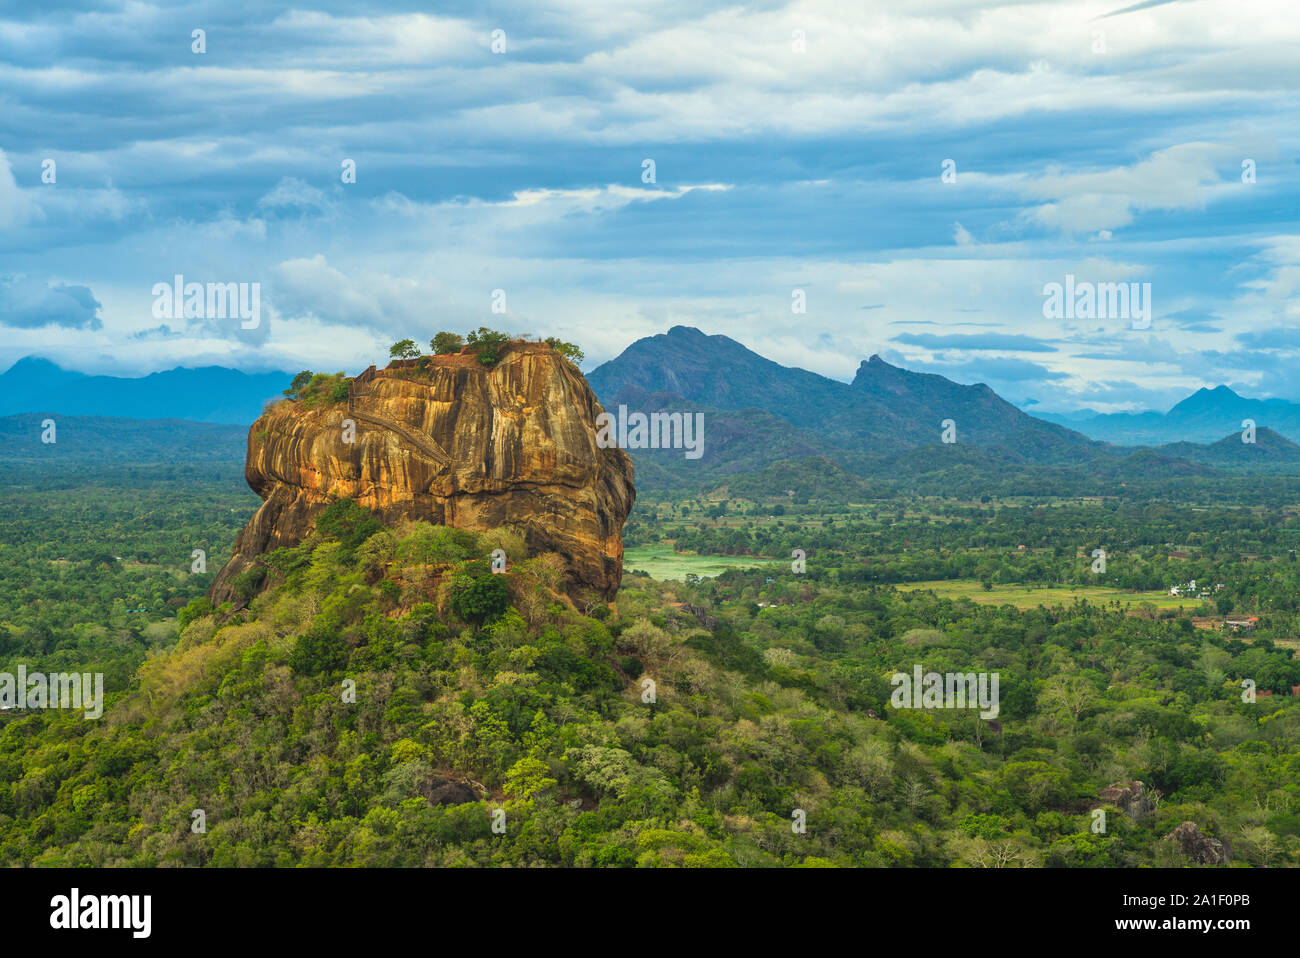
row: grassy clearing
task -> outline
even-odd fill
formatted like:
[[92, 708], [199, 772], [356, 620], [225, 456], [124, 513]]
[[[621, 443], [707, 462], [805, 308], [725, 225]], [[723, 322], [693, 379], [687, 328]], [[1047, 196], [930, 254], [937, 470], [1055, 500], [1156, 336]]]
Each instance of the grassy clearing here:
[[625, 550], [623, 563], [625, 571], [643, 571], [660, 581], [684, 581], [687, 572], [703, 577], [711, 577], [733, 568], [749, 568], [777, 560], [756, 558], [751, 556], [728, 556], [681, 554], [673, 552], [671, 544], [658, 543], [651, 545], [645, 545]]
[[940, 596], [950, 598], [967, 598], [983, 604], [1009, 604], [1023, 610], [1039, 606], [1070, 605], [1077, 599], [1084, 598], [1093, 603], [1105, 604], [1113, 602], [1129, 603], [1135, 608], [1141, 603], [1150, 602], [1158, 609], [1171, 609], [1184, 608], [1189, 614], [1201, 606], [1201, 601], [1169, 596], [1163, 592], [1130, 592], [1100, 587], [1063, 587], [1051, 588], [1013, 584], [1005, 585], [995, 584], [991, 591], [985, 591], [978, 580], [967, 579], [905, 583], [895, 586], [901, 590], [931, 590]]

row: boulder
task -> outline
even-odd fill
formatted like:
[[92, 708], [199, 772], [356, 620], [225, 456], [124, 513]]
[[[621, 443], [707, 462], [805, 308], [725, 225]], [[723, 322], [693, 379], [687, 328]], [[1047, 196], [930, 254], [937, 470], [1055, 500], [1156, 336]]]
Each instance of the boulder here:
[[1232, 852], [1230, 844], [1224, 841], [1204, 835], [1193, 821], [1185, 821], [1176, 827], [1164, 840], [1174, 842], [1184, 856], [1201, 865], [1213, 865], [1224, 864], [1232, 861]]
[[1131, 819], [1138, 821], [1144, 818], [1154, 810], [1154, 805], [1142, 781], [1136, 781], [1113, 783], [1098, 793], [1098, 797], [1102, 802], [1115, 806]]

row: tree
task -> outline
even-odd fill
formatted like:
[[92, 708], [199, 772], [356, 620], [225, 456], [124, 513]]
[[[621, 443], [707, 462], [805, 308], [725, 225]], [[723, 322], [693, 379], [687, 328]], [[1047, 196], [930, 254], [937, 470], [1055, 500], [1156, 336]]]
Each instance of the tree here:
[[432, 352], [436, 355], [445, 355], [459, 352], [465, 345], [464, 338], [454, 333], [443, 331], [437, 333], [430, 342]]
[[420, 353], [414, 341], [410, 339], [403, 339], [393, 344], [390, 348], [390, 358], [395, 359], [409, 359], [418, 358]]
[[551, 789], [559, 783], [549, 775], [550, 769], [546, 763], [533, 756], [528, 756], [519, 760], [506, 772], [505, 781], [502, 790], [507, 797], [529, 800], [534, 794]]
[[550, 347], [554, 349], [571, 362], [576, 365], [581, 363], [585, 359], [585, 354], [577, 345], [562, 341], [554, 337], [548, 337], [545, 341]]
[[245, 601], [251, 600], [259, 589], [266, 576], [266, 568], [261, 565], [255, 565], [238, 575], [232, 580], [231, 587], [233, 592]]
[[292, 398], [300, 398], [301, 391], [312, 381], [313, 373], [309, 370], [304, 370], [295, 375], [289, 387], [282, 393], [286, 396]]
[[454, 581], [450, 604], [453, 611], [465, 621], [480, 624], [497, 618], [505, 612], [509, 605], [509, 592], [503, 575], [488, 573], [477, 577], [461, 576]]
[[1096, 691], [1087, 679], [1079, 675], [1061, 674], [1051, 679], [1040, 698], [1045, 711], [1062, 710], [1068, 712], [1076, 724], [1082, 711], [1096, 698]]
[[488, 366], [494, 365], [499, 359], [503, 346], [509, 342], [509, 336], [505, 333], [484, 327], [480, 327], [477, 331], [470, 332], [467, 337], [467, 345], [476, 350], [479, 362]]
[[181, 632], [195, 619], [211, 614], [213, 608], [211, 603], [206, 596], [201, 596], [192, 600], [177, 612], [178, 627]]
[[348, 661], [348, 647], [341, 637], [325, 628], [316, 627], [298, 636], [289, 657], [290, 668], [296, 673], [311, 675], [341, 669]]
[[303, 404], [304, 408], [314, 408], [326, 402], [333, 403], [345, 401], [348, 397], [348, 385], [349, 381], [341, 370], [333, 374], [323, 373], [315, 373], [305, 370], [295, 376], [289, 388], [284, 391], [284, 395]]
[[369, 510], [350, 499], [340, 499], [326, 507], [318, 516], [316, 522], [317, 532], [327, 538], [338, 539], [346, 553], [350, 553], [372, 535], [383, 529], [382, 521]]

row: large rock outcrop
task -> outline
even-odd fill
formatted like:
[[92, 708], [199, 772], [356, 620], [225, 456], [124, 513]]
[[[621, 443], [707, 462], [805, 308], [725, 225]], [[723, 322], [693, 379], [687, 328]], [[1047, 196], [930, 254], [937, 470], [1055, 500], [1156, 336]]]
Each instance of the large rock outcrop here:
[[[218, 574], [209, 593], [214, 604], [236, 598], [231, 583], [265, 552], [297, 543], [312, 530], [316, 514], [336, 498], [349, 498], [377, 513], [387, 523], [410, 518], [475, 531], [509, 525], [521, 530], [531, 553], [555, 552], [564, 560], [570, 589], [612, 599], [622, 578], [622, 526], [634, 501], [632, 461], [622, 449], [598, 447], [594, 419], [602, 410], [581, 373], [551, 348], [540, 343], [514, 343], [490, 369], [468, 353], [428, 358], [426, 367], [399, 363], [376, 372], [373, 367], [351, 381], [349, 401], [310, 410], [290, 399], [270, 406], [249, 430], [245, 479], [265, 501], [237, 538], [231, 560]], [[356, 427], [354, 441], [346, 442], [345, 425], [350, 418]]]

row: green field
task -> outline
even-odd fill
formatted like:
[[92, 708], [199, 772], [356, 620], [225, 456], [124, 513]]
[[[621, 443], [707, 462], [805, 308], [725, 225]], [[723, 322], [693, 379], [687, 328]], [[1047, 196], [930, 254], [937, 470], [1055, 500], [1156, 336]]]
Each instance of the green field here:
[[711, 577], [733, 568], [749, 568], [778, 560], [757, 558], [752, 556], [729, 556], [682, 554], [674, 553], [671, 544], [657, 543], [652, 545], [639, 546], [625, 550], [623, 563], [625, 571], [643, 571], [659, 581], [684, 581], [686, 573], [692, 573], [701, 577]]
[[1106, 604], [1113, 602], [1130, 603], [1135, 608], [1141, 603], [1149, 602], [1159, 609], [1176, 609], [1181, 606], [1189, 612], [1201, 607], [1201, 600], [1174, 597], [1162, 592], [1130, 592], [1098, 587], [1065, 587], [1051, 588], [1020, 585], [994, 585], [991, 591], [985, 591], [979, 581], [971, 579], [903, 583], [895, 587], [901, 590], [930, 590], [945, 598], [967, 598], [983, 604], [1010, 604], [1019, 609], [1030, 609], [1038, 606], [1071, 605], [1077, 598], [1085, 598], [1093, 603]]

